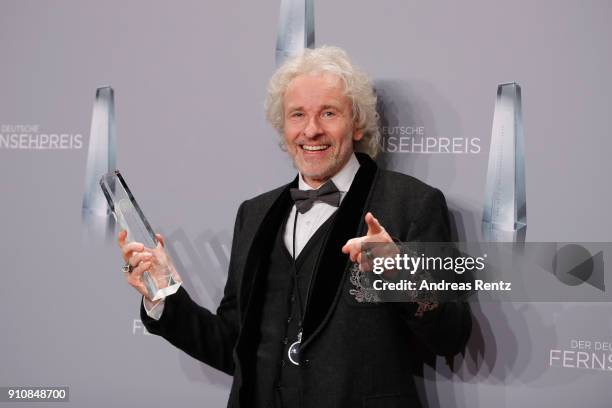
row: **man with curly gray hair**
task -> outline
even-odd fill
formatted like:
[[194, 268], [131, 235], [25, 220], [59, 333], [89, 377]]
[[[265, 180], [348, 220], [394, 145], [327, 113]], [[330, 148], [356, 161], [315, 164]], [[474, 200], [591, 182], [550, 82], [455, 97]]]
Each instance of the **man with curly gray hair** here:
[[283, 97], [291, 81], [302, 75], [318, 75], [327, 74], [338, 78], [342, 81], [343, 93], [350, 99], [354, 125], [363, 132], [363, 137], [354, 143], [354, 151], [366, 153], [374, 159], [379, 152], [380, 148], [379, 116], [376, 110], [377, 99], [368, 76], [351, 63], [345, 51], [337, 47], [325, 46], [315, 49], [306, 49], [302, 55], [289, 60], [276, 71], [269, 82], [265, 106], [267, 119], [282, 136], [284, 132], [284, 121]]
[[293, 182], [241, 203], [236, 220], [228, 276], [223, 298], [215, 314], [196, 304], [182, 287], [164, 300], [151, 301], [140, 279], [144, 272], [157, 276], [155, 256], [138, 243], [126, 243], [124, 231], [118, 236], [123, 255], [131, 270], [126, 280], [144, 296], [140, 315], [149, 333], [160, 335], [190, 355], [234, 377], [228, 407], [282, 408], [301, 407], [420, 407], [413, 375], [424, 352], [450, 357], [463, 349], [472, 325], [468, 306], [461, 303], [369, 303], [359, 278], [363, 244], [402, 241], [442, 242], [449, 241], [449, 218], [443, 193], [409, 176], [380, 169], [374, 161], [380, 146], [375, 94], [368, 77], [351, 63], [345, 51], [335, 47], [320, 47], [288, 60], [271, 77], [265, 105], [268, 120], [281, 136], [281, 146], [290, 155], [298, 172]]

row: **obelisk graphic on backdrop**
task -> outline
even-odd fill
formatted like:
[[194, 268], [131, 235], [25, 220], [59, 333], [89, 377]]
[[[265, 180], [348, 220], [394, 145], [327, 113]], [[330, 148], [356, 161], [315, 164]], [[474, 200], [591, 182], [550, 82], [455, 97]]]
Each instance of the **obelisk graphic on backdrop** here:
[[524, 242], [527, 224], [526, 219], [525, 164], [521, 93], [521, 88], [516, 82], [498, 85], [493, 121], [488, 167], [482, 226], [483, 237], [485, 241], [502, 242]]
[[277, 36], [276, 51], [276, 63], [278, 67], [289, 57], [300, 54], [306, 48], [314, 48], [315, 42], [314, 15], [314, 0], [281, 0], [280, 12]]
[[114, 219], [109, 211], [107, 203], [100, 188], [99, 181], [101, 176], [116, 168], [116, 136], [114, 92], [111, 87], [97, 88], [93, 109], [85, 177], [85, 187], [82, 205], [82, 217], [83, 225], [90, 236], [103, 237], [109, 238], [114, 235]]

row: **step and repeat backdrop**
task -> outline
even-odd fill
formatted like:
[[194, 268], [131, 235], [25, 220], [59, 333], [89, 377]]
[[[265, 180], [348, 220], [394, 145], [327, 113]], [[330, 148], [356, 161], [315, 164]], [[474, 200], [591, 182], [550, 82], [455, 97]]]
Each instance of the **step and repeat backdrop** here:
[[[455, 227], [454, 239], [465, 243], [496, 239], [482, 232], [483, 220], [493, 223], [491, 207], [506, 199], [522, 210], [510, 222], [517, 230], [510, 240], [521, 242], [597, 243], [607, 249], [611, 240], [612, 108], [612, 3], [608, 0], [494, 0], [445, 1], [383, 0], [377, 2], [281, 0], [263, 2], [153, 1], [0, 0], [0, 247], [3, 283], [0, 287], [0, 406], [12, 406], [9, 387], [63, 387], [68, 402], [38, 402], [36, 406], [225, 407], [232, 378], [197, 361], [146, 331], [139, 317], [140, 296], [125, 282], [119, 250], [97, 183], [104, 171], [119, 168], [155, 230], [163, 234], [186, 289], [203, 306], [215, 311], [226, 280], [235, 212], [242, 201], [291, 181], [296, 173], [273, 128], [265, 121], [263, 105], [267, 81], [282, 60], [308, 46], [335, 45], [346, 49], [354, 63], [370, 74], [379, 98], [382, 144], [378, 165], [416, 177], [444, 191]], [[456, 357], [451, 367], [441, 357], [416, 379], [424, 406], [433, 407], [612, 407], [612, 305], [605, 291], [604, 266], [612, 261], [608, 250], [587, 254], [601, 271], [566, 284], [591, 286], [599, 296], [566, 303], [558, 299], [472, 304], [474, 327], [464, 355]], [[505, 133], [495, 121], [509, 120]], [[516, 178], [503, 178], [507, 168]]]

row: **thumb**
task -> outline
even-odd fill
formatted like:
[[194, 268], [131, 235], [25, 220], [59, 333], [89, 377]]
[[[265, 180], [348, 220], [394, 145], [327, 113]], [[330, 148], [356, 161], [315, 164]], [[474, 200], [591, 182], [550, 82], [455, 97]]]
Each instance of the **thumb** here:
[[371, 212], [368, 212], [365, 217], [366, 224], [368, 225], [368, 230], [367, 235], [369, 236], [377, 234], [383, 231], [383, 228], [378, 221], [372, 214]]
[[156, 235], [157, 240], [158, 240], [162, 247], [165, 247], [165, 241], [162, 235], [158, 233]]

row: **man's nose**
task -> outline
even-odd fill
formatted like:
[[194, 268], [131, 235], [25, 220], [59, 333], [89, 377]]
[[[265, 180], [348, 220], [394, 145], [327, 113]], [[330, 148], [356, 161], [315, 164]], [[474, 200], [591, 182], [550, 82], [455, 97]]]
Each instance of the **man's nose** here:
[[320, 125], [318, 117], [314, 114], [308, 121], [305, 128], [304, 129], [304, 133], [305, 137], [310, 138], [316, 137], [317, 136], [323, 133], [323, 131]]

